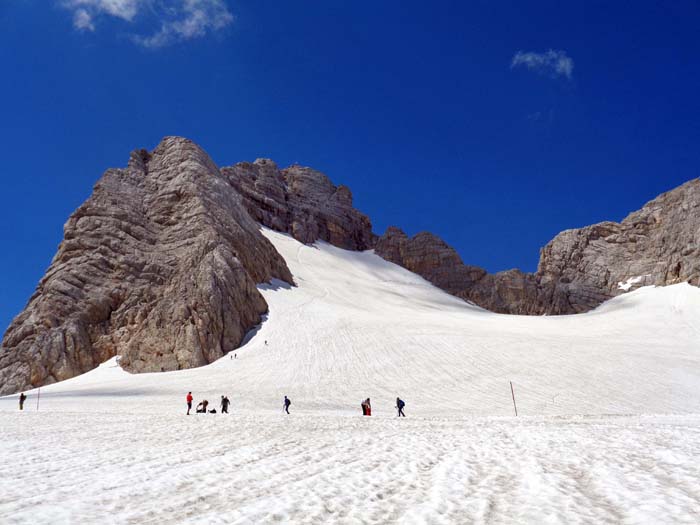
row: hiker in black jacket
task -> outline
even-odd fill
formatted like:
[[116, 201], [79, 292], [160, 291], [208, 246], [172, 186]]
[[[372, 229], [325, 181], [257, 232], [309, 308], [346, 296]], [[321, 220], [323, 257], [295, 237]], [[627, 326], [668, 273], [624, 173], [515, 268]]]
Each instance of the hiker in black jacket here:
[[396, 406], [398, 413], [397, 412], [397, 417], [401, 417], [401, 416], [405, 417], [405, 414], [403, 413], [403, 409], [405, 405], [405, 402], [398, 397], [396, 399]]

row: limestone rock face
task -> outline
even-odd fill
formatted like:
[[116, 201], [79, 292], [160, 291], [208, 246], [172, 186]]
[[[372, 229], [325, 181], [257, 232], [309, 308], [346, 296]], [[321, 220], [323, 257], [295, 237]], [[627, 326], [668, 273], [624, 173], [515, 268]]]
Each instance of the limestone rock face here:
[[440, 288], [451, 294], [496, 312], [507, 313], [532, 313], [531, 298], [537, 296], [535, 277], [515, 270], [493, 274], [489, 274], [481, 268], [464, 264], [457, 252], [440, 238], [430, 233], [422, 232], [410, 238], [401, 230], [395, 227], [391, 227], [376, 241], [375, 252], [386, 260], [398, 264], [419, 275]]
[[546, 313], [543, 307], [544, 301], [543, 294], [538, 284], [536, 275], [522, 272], [518, 268], [492, 274], [487, 274], [468, 289], [463, 289], [455, 295], [497, 313], [529, 315], [536, 315]]
[[486, 275], [486, 271], [478, 267], [465, 265], [455, 250], [438, 237], [428, 232], [421, 232], [410, 239], [401, 229], [394, 227], [389, 227], [384, 235], [379, 238], [375, 246], [375, 252], [386, 260], [398, 264], [423, 277], [427, 280], [451, 294], [458, 295], [466, 288], [471, 287]]
[[641, 209], [628, 215], [621, 223], [606, 222], [579, 229], [563, 231], [543, 248], [537, 274], [540, 286], [545, 293], [543, 308], [546, 313], [569, 313], [586, 311], [606, 300], [627, 290], [646, 285], [667, 285], [686, 281], [696, 286], [700, 285], [700, 179], [695, 179], [650, 201]]
[[352, 194], [348, 187], [335, 185], [322, 173], [307, 167], [295, 166], [280, 170], [272, 160], [259, 159], [252, 163], [244, 162], [222, 169], [222, 173], [243, 197], [246, 208], [254, 219], [275, 230], [288, 233], [303, 243], [311, 243], [320, 239], [342, 248], [353, 250], [364, 250], [372, 247], [375, 239], [369, 219], [353, 207]]
[[377, 241], [375, 250], [377, 254], [422, 276], [445, 291], [495, 312], [518, 314], [568, 314], [588, 311], [606, 300], [636, 287], [648, 285], [665, 285], [683, 282], [700, 286], [700, 179], [696, 179], [658, 197], [624, 219], [621, 223], [607, 222], [560, 233], [542, 249], [537, 273], [529, 274], [514, 270], [490, 274], [477, 267], [465, 265], [455, 251], [440, 239], [423, 232], [410, 239], [398, 228], [390, 228]]
[[260, 321], [268, 306], [255, 285], [276, 278], [292, 284], [292, 276], [280, 255], [259, 231], [259, 225], [250, 217], [239, 195], [203, 150], [185, 138], [167, 137], [153, 152], [139, 151], [132, 153], [127, 169], [109, 169], [95, 186], [92, 196], [72, 214], [64, 226], [64, 238], [50, 266], [23, 312], [13, 320], [0, 346], [0, 394], [6, 394], [76, 376], [119, 353], [123, 368], [136, 372], [174, 370], [207, 364], [238, 346], [247, 331]]

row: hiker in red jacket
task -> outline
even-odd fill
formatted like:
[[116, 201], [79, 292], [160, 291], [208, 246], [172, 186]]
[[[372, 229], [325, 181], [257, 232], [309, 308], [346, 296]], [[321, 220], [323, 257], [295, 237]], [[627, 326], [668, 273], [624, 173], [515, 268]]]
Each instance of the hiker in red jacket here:
[[189, 392], [186, 398], [187, 404], [187, 415], [189, 415], [192, 407], [193, 397], [191, 392]]
[[361, 405], [363, 413], [363, 416], [371, 416], [371, 408], [370, 399], [368, 398], [362, 402]]

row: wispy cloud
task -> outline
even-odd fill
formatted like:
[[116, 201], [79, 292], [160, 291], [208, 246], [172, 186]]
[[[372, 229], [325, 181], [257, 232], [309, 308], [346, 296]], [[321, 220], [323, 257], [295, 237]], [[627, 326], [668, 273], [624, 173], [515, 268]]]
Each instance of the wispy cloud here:
[[79, 30], [94, 31], [95, 29], [92, 16], [90, 14], [87, 10], [81, 8], [76, 10], [75, 10], [73, 19], [74, 27]]
[[181, 16], [162, 22], [160, 30], [148, 37], [135, 37], [135, 41], [147, 47], [155, 48], [164, 46], [179, 40], [187, 40], [203, 36], [210, 32], [221, 30], [233, 22], [233, 16], [221, 0], [185, 0], [181, 7]]
[[564, 51], [550, 49], [542, 53], [518, 51], [513, 57], [511, 64], [511, 69], [518, 67], [524, 67], [530, 70], [550, 76], [554, 78], [561, 77], [571, 79], [573, 74], [574, 62]]
[[78, 31], [96, 31], [99, 19], [113, 17], [134, 25], [139, 21], [143, 23], [138, 26], [148, 25], [157, 28], [150, 31], [131, 35], [131, 39], [137, 44], [150, 48], [159, 48], [176, 42], [198, 38], [225, 28], [233, 22], [233, 17], [224, 0], [60, 0], [59, 4], [73, 13], [73, 25]]
[[73, 21], [75, 29], [95, 31], [95, 18], [105, 15], [122, 19], [126, 21], [132, 21], [138, 12], [145, 7], [151, 0], [62, 0], [61, 5], [66, 8], [73, 11]]

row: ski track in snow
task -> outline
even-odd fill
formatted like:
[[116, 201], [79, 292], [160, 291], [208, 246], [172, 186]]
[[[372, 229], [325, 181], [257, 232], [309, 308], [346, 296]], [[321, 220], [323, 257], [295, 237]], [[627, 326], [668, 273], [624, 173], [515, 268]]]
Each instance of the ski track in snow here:
[[[298, 287], [275, 282], [260, 287], [271, 309], [266, 319], [232, 361], [228, 355], [206, 367], [176, 372], [130, 375], [112, 359], [84, 376], [41, 388], [40, 412], [36, 410], [37, 392], [31, 391], [23, 413], [18, 412], [16, 395], [0, 399], [0, 524], [87, 523], [591, 523], [700, 523], [700, 349], [700, 290], [688, 285], [638, 289], [623, 295], [584, 315], [553, 317], [502, 316], [486, 312], [435, 289], [421, 278], [368, 252], [349, 252], [321, 243], [307, 247], [284, 235], [263, 230], [287, 261]], [[217, 409], [220, 394], [229, 395], [232, 414], [184, 415], [184, 395], [191, 390], [196, 402], [207, 397]], [[405, 398], [407, 419], [394, 417], [395, 396]], [[373, 417], [359, 417], [359, 402], [372, 397]], [[520, 417], [514, 418], [509, 382], [514, 384]], [[283, 395], [292, 398], [291, 417], [281, 414]]]

